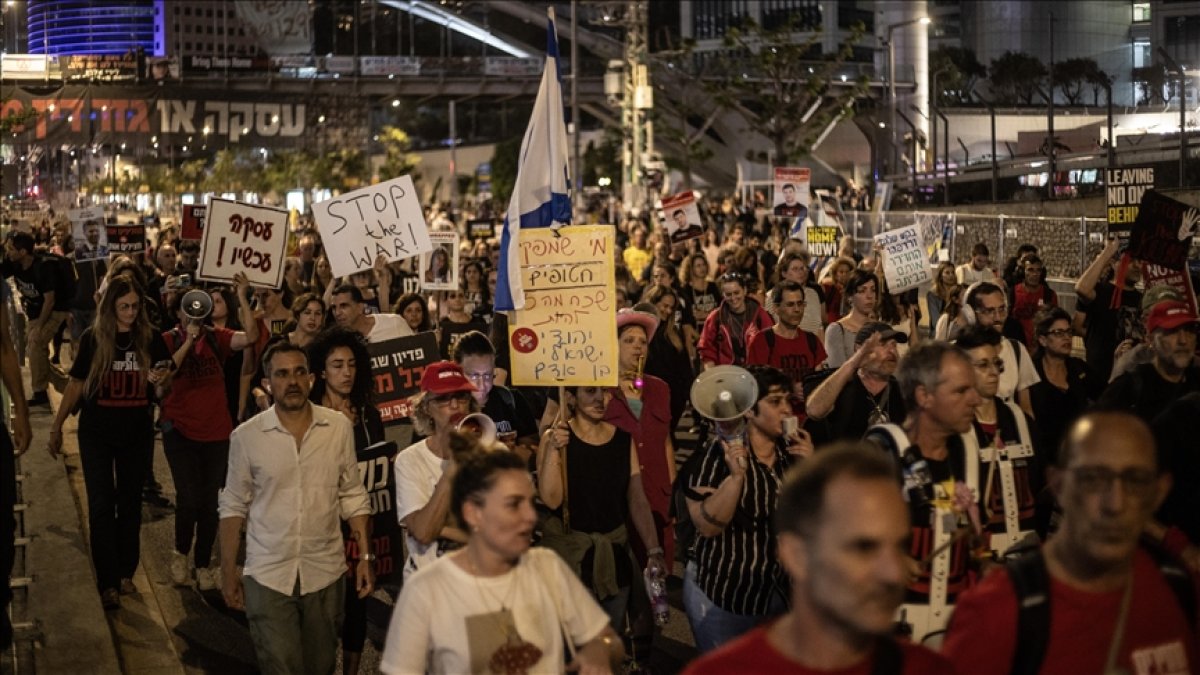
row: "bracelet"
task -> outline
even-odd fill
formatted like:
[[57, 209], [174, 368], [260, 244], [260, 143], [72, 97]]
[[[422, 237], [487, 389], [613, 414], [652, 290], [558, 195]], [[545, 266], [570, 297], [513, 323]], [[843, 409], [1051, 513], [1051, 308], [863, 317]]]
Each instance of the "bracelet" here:
[[647, 557], [660, 556], [665, 555], [664, 549], [660, 546], [648, 550], [646, 553]]
[[374, 562], [377, 558], [375, 554], [371, 553], [363, 553], [358, 559], [359, 561]]
[[723, 529], [728, 526], [729, 523], [717, 519], [709, 513], [706, 507], [707, 499], [700, 501], [700, 513], [705, 520], [716, 527]]

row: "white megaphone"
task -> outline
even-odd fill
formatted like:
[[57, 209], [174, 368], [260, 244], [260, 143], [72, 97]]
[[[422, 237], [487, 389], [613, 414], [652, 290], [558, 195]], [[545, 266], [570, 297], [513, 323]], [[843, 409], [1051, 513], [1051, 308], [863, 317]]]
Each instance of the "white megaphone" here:
[[180, 308], [188, 318], [197, 321], [202, 321], [208, 317], [212, 310], [213, 302], [209, 293], [203, 290], [195, 289], [184, 294], [180, 301]]
[[698, 376], [691, 387], [690, 400], [696, 412], [705, 418], [720, 422], [736, 421], [753, 407], [758, 398], [758, 385], [752, 374], [744, 368], [731, 365], [714, 366]]
[[497, 430], [494, 421], [487, 415], [479, 412], [466, 415], [457, 423], [455, 430], [475, 438], [481, 445], [490, 450], [497, 442]]
[[[694, 381], [690, 394], [691, 405], [699, 415], [717, 422], [717, 432], [732, 446], [742, 445], [743, 416], [754, 406], [758, 399], [758, 385], [753, 375], [744, 368], [731, 365], [722, 365], [708, 369]], [[744, 457], [739, 457], [739, 464], [744, 468], [748, 465]]]

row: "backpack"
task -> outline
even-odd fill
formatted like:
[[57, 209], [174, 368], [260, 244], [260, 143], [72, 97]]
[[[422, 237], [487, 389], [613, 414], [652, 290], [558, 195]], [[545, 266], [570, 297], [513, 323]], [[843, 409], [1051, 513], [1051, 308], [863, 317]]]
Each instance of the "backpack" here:
[[[1010, 671], [1014, 675], [1039, 672], [1048, 647], [1051, 624], [1050, 581], [1045, 562], [1044, 552], [1040, 549], [1035, 553], [1022, 557], [1008, 563], [1005, 568], [1015, 592], [1018, 607], [1016, 648]], [[1197, 622], [1197, 610], [1195, 590], [1190, 576], [1180, 563], [1159, 546], [1143, 539], [1142, 547], [1153, 558], [1194, 632]]]
[[39, 264], [47, 264], [52, 266], [54, 273], [54, 290], [57, 304], [61, 305], [63, 298], [74, 299], [78, 286], [78, 274], [73, 260], [63, 256], [46, 252], [39, 257]]

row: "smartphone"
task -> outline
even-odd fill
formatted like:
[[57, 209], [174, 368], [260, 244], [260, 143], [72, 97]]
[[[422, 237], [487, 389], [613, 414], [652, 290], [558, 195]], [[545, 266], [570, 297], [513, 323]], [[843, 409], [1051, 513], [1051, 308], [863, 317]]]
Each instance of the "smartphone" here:
[[783, 434], [785, 438], [789, 438], [793, 437], [798, 433], [799, 427], [799, 421], [797, 417], [793, 416], [783, 417]]

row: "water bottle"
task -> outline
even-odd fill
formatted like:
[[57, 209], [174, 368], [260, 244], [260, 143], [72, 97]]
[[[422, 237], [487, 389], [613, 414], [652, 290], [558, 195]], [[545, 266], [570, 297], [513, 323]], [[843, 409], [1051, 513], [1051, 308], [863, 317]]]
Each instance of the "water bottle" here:
[[644, 580], [647, 592], [651, 603], [655, 624], [661, 627], [667, 623], [669, 618], [669, 609], [667, 598], [666, 582], [664, 573], [656, 568], [647, 568], [644, 572]]

